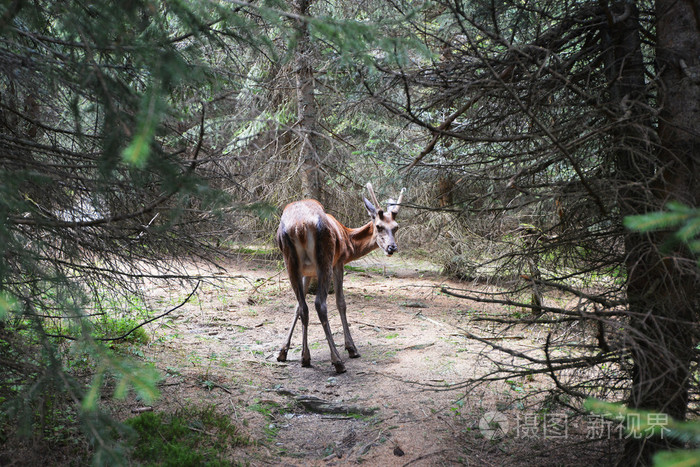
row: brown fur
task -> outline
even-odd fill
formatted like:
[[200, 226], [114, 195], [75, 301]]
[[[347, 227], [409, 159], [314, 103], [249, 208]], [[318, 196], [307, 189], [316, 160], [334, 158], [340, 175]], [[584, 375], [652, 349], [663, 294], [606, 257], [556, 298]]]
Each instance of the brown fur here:
[[345, 347], [352, 359], [360, 356], [351, 337], [346, 317], [346, 307], [342, 285], [345, 264], [359, 258], [380, 246], [388, 256], [397, 250], [394, 234], [398, 226], [395, 219], [399, 204], [391, 206], [392, 210], [387, 213], [376, 210], [373, 204], [364, 200], [372, 220], [363, 226], [355, 229], [346, 227], [331, 215], [327, 213], [318, 201], [309, 199], [288, 204], [283, 211], [276, 237], [277, 244], [282, 251], [290, 280], [298, 302], [294, 318], [287, 338], [278, 355], [278, 361], [285, 361], [297, 320], [301, 317], [303, 334], [302, 366], [310, 366], [310, 352], [307, 345], [308, 309], [305, 298], [311, 277], [318, 277], [318, 285], [315, 306], [330, 348], [332, 361], [338, 373], [345, 372], [344, 364], [335, 346], [328, 322], [326, 300], [332, 276], [334, 281], [337, 305], [344, 331]]

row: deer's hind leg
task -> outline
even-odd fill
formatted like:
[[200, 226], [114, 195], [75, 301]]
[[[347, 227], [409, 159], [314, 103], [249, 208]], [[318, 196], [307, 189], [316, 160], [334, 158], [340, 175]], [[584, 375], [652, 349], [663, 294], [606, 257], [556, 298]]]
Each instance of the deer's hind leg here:
[[298, 310], [298, 315], [301, 319], [302, 327], [302, 356], [301, 361], [302, 367], [311, 367], [310, 351], [308, 345], [308, 335], [309, 313], [308, 307], [305, 298], [305, 292], [303, 283], [303, 279], [299, 277], [297, 280], [291, 280], [293, 286], [297, 297], [298, 304], [297, 308]]
[[296, 322], [301, 317], [303, 332], [302, 366], [310, 366], [310, 354], [307, 343], [308, 321], [309, 318], [308, 307], [305, 300], [305, 296], [308, 289], [308, 278], [303, 277], [301, 259], [295, 245], [295, 242], [281, 224], [277, 236], [278, 244], [284, 256], [291, 287], [295, 294], [297, 301], [297, 305], [292, 323], [286, 340], [279, 352], [277, 361], [286, 361], [288, 351]]
[[[291, 345], [291, 341], [296, 324], [301, 315], [302, 306], [298, 303], [295, 309], [294, 317], [292, 322], [285, 342], [280, 349], [277, 359], [277, 361], [284, 362], [286, 361], [288, 351]], [[308, 294], [308, 292], [310, 281], [309, 277], [303, 277], [302, 279], [304, 290], [304, 295]]]
[[343, 361], [335, 345], [329, 323], [326, 303], [330, 281], [330, 267], [325, 274], [319, 273], [318, 278], [318, 289], [315, 301], [315, 306], [328, 343], [330, 348], [331, 360], [335, 368], [337, 373], [342, 373], [346, 371]]
[[333, 252], [323, 248], [327, 245], [333, 245], [332, 235], [328, 228], [319, 224], [318, 229], [318, 236], [316, 246], [316, 252], [318, 288], [315, 301], [315, 306], [329, 346], [331, 359], [337, 373], [342, 373], [346, 371], [344, 364], [336, 347], [333, 338], [328, 319], [327, 306], [327, 297], [330, 286], [333, 267]]

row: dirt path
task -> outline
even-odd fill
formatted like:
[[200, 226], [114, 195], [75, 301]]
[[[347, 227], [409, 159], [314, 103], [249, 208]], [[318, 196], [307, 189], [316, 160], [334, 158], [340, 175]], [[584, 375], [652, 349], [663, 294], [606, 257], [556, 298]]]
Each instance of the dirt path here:
[[[347, 373], [336, 374], [330, 360], [328, 347], [313, 307], [311, 312], [309, 342], [311, 348], [312, 368], [300, 367], [301, 332], [298, 326], [286, 364], [276, 362], [277, 350], [284, 339], [294, 311], [294, 299], [287, 280], [277, 263], [245, 260], [229, 263], [220, 281], [201, 285], [196, 298], [151, 328], [153, 340], [144, 353], [167, 377], [161, 387], [163, 397], [156, 403], [155, 410], [172, 410], [187, 403], [212, 404], [238, 421], [256, 443], [230, 455], [253, 465], [337, 465], [363, 463], [370, 465], [451, 465], [461, 463], [498, 464], [494, 457], [503, 457], [504, 445], [496, 445], [478, 435], [478, 421], [485, 411], [502, 409], [514, 399], [507, 385], [494, 385], [485, 390], [465, 394], [464, 390], [438, 391], [491, 369], [491, 364], [482, 355], [483, 345], [460, 338], [458, 326], [467, 326], [473, 315], [484, 311], [483, 307], [441, 294], [436, 286], [444, 282], [430, 265], [389, 260], [371, 255], [346, 274], [345, 287], [349, 321], [361, 358], [346, 359]], [[188, 290], [156, 288], [149, 292], [154, 308], [165, 308], [181, 302]], [[332, 295], [329, 299], [330, 324], [339, 350], [343, 348], [342, 330]], [[315, 398], [332, 404], [319, 414], [312, 406]], [[127, 416], [133, 401], [121, 407], [121, 416]]]

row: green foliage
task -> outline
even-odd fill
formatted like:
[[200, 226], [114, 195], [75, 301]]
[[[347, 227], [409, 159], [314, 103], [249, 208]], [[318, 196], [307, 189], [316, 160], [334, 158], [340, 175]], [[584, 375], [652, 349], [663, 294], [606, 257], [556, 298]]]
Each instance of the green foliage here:
[[12, 311], [17, 309], [18, 304], [16, 300], [12, 295], [6, 293], [0, 292], [0, 321], [3, 321], [8, 315]]
[[151, 365], [132, 362], [124, 358], [115, 355], [107, 349], [97, 347], [89, 353], [97, 357], [98, 365], [89, 388], [82, 400], [82, 409], [88, 412], [97, 410], [97, 402], [102, 394], [104, 381], [109, 376], [115, 383], [113, 397], [117, 399], [124, 399], [132, 387], [140, 399], [147, 403], [151, 403], [160, 395], [156, 385], [160, 378], [159, 372]]
[[128, 317], [111, 316], [107, 316], [102, 319], [95, 322], [94, 327], [93, 336], [98, 339], [102, 338], [113, 339], [124, 336], [124, 338], [116, 342], [124, 342], [144, 345], [149, 342], [149, 337], [143, 327], [138, 327], [141, 323], [136, 319]]
[[653, 459], [654, 465], [657, 467], [696, 467], [700, 465], [700, 450], [696, 449], [694, 450], [666, 451], [657, 453]]
[[360, 63], [372, 70], [377, 60], [377, 50], [383, 51], [387, 61], [395, 65], [404, 66], [409, 63], [409, 50], [414, 53], [418, 53], [427, 58], [430, 54], [424, 43], [410, 36], [386, 34], [382, 34], [381, 30], [392, 30], [405, 21], [409, 21], [418, 13], [414, 11], [395, 17], [389, 15], [386, 19], [372, 22], [365, 22], [352, 19], [342, 20], [327, 16], [322, 16], [310, 19], [309, 28], [312, 36], [318, 41], [331, 46], [337, 61], [337, 65], [355, 67]]
[[678, 202], [669, 202], [666, 206], [666, 210], [641, 215], [629, 216], [624, 220], [624, 224], [628, 229], [643, 232], [652, 232], [668, 230], [674, 230], [673, 234], [668, 238], [662, 246], [664, 251], [669, 251], [682, 243], [687, 245], [693, 254], [700, 256], [700, 209], [690, 207]]
[[126, 424], [134, 430], [132, 458], [147, 465], [178, 466], [215, 466], [236, 465], [235, 461], [227, 458], [225, 454], [233, 448], [247, 444], [247, 438], [240, 434], [237, 427], [232, 423], [230, 417], [217, 413], [214, 406], [206, 408], [186, 407], [172, 414], [147, 412], [126, 421]]
[[153, 141], [156, 129], [163, 115], [163, 104], [161, 99], [157, 96], [150, 93], [143, 97], [145, 101], [140, 112], [138, 125], [136, 134], [129, 145], [123, 150], [122, 157], [125, 162], [138, 168], [143, 168], [148, 160], [150, 153], [150, 147]]
[[[4, 353], [0, 368], [0, 402], [14, 434], [35, 438], [54, 436], [44, 425], [48, 412], [55, 427], [81, 428], [96, 464], [119, 464], [124, 455], [115, 437], [120, 427], [100, 407], [104, 391], [122, 399], [132, 390], [145, 402], [158, 397], [156, 369], [124, 358], [98, 341], [121, 336], [141, 322], [132, 309], [115, 317], [117, 296], [133, 296], [141, 285], [138, 277], [162, 258], [163, 250], [172, 256], [199, 243], [192, 233], [192, 217], [200, 222], [225, 198], [206, 184], [192, 160], [193, 139], [173, 129], [176, 121], [194, 126], [191, 115], [182, 114], [179, 105], [200, 90], [218, 84], [209, 66], [200, 59], [201, 45], [217, 35], [209, 25], [227, 23], [233, 12], [209, 2], [170, 2], [143, 0], [117, 3], [100, 0], [88, 4], [39, 0], [1, 9], [3, 38], [0, 50], [0, 103], [4, 109], [0, 118], [0, 273], [0, 344]], [[138, 328], [126, 338], [131, 343], [147, 343], [146, 331]], [[92, 381], [84, 380], [84, 368], [92, 370]], [[198, 94], [195, 107], [201, 109], [203, 96]], [[97, 307], [101, 317], [89, 316]], [[96, 305], [106, 294], [112, 298]]]
[[[664, 414], [642, 410], [628, 408], [621, 404], [611, 403], [593, 399], [588, 399], [584, 405], [587, 410], [617, 421], [624, 421], [624, 425], [628, 433], [641, 437], [655, 436], [672, 438], [696, 446], [700, 445], [700, 421], [678, 421]], [[666, 467], [695, 466], [700, 465], [700, 449], [686, 449], [688, 450], [664, 451], [655, 454], [653, 460], [655, 467]]]
[[275, 218], [278, 214], [279, 208], [276, 206], [266, 202], [258, 202], [238, 207], [240, 210], [249, 212], [257, 216], [261, 219], [271, 219]]

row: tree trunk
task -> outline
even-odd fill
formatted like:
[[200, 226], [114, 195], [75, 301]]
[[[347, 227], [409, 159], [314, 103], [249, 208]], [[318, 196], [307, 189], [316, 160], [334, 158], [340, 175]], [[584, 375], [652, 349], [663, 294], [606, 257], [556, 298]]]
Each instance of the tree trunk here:
[[[698, 276], [695, 261], [687, 250], [680, 249], [671, 253], [658, 251], [667, 234], [643, 235], [631, 233], [626, 238], [628, 280], [627, 291], [631, 315], [631, 353], [634, 363], [629, 403], [631, 407], [664, 412], [677, 419], [684, 419], [687, 411], [691, 361], [697, 341], [696, 323], [700, 304]], [[700, 33], [690, 1], [657, 0], [657, 40], [656, 55], [661, 81], [659, 97], [658, 149], [649, 150], [656, 168], [652, 176], [638, 178], [640, 170], [649, 171], [649, 165], [628, 154], [620, 163], [630, 182], [622, 192], [622, 215], [660, 210], [667, 201], [676, 200], [694, 206], [698, 206], [700, 130]], [[655, 451], [675, 447], [669, 439], [630, 439], [625, 444], [624, 463], [650, 466]], [[640, 180], [654, 180], [654, 185], [634, 189]]]
[[438, 201], [439, 207], [444, 208], [453, 208], [453, 202], [455, 186], [455, 182], [451, 175], [439, 175], [437, 186]]
[[299, 136], [300, 148], [302, 192], [303, 197], [316, 199], [322, 202], [320, 160], [317, 150], [318, 146], [317, 119], [317, 108], [314, 92], [315, 88], [312, 62], [312, 50], [307, 23], [302, 17], [308, 17], [311, 0], [295, 0], [294, 5], [295, 13], [301, 17], [295, 23], [298, 40], [295, 62], [298, 120], [297, 127]]

